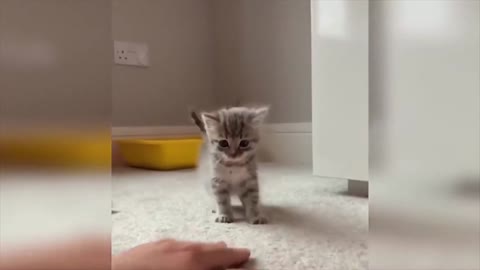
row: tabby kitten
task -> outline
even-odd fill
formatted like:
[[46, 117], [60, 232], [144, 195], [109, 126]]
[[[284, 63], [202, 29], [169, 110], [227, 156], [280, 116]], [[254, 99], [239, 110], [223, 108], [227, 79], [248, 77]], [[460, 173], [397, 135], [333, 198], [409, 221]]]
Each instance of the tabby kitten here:
[[[256, 158], [256, 150], [259, 139], [259, 127], [268, 113], [268, 107], [256, 108], [235, 107], [218, 110], [214, 112], [200, 114], [203, 122], [195, 121], [198, 126], [205, 134], [208, 141], [208, 147], [212, 165], [213, 177], [209, 180], [207, 187], [211, 192], [215, 200], [217, 208], [216, 212], [217, 216], [215, 221], [221, 223], [229, 223], [233, 222], [231, 203], [231, 196], [237, 195], [244, 207], [247, 220], [253, 224], [266, 224], [267, 220], [260, 211], [259, 192]], [[195, 120], [193, 113], [192, 116]]]

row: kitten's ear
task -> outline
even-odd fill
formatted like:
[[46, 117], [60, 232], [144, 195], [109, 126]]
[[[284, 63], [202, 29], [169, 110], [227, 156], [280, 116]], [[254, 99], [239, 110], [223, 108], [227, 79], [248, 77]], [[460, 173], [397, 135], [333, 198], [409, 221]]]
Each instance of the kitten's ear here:
[[253, 125], [259, 125], [263, 123], [269, 111], [269, 107], [267, 106], [263, 106], [265, 107], [261, 107], [252, 109], [252, 120], [251, 120]]
[[203, 133], [205, 133], [205, 127], [203, 122], [198, 115], [196, 111], [191, 110], [190, 113], [190, 115], [193, 121], [201, 131]]
[[220, 119], [217, 113], [207, 113], [205, 112], [201, 114], [202, 120], [206, 128], [211, 128], [219, 124], [220, 120]]

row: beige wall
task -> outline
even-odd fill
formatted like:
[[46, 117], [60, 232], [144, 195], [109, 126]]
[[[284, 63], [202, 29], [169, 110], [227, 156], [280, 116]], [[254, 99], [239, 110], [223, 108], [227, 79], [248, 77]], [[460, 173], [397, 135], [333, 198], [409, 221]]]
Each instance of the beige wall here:
[[97, 120], [108, 120], [111, 113], [111, 27], [111, 1], [104, 0], [67, 1], [63, 0], [0, 0], [0, 112], [2, 125], [8, 122], [17, 125], [21, 123], [35, 124], [46, 123], [70, 123], [85, 122], [89, 124]]
[[119, 40], [148, 43], [150, 53], [150, 67], [142, 68], [127, 66], [113, 65], [113, 126], [119, 126], [181, 125], [190, 123], [188, 111], [190, 107], [211, 107], [213, 100], [213, 79], [211, 9], [209, 0], [113, 0], [113, 39]]
[[311, 122], [310, 51], [310, 5], [308, 0], [221, 1], [213, 0], [165, 0], [161, 1], [141, 0], [113, 0], [113, 39], [148, 43], [151, 55], [151, 67], [141, 68], [115, 65], [113, 69], [113, 122], [115, 126], [148, 125], [181, 125], [190, 123], [187, 112], [190, 107], [206, 109], [216, 106], [231, 105], [237, 103], [259, 103], [272, 105], [270, 122]]
[[[266, 1], [168, 0], [86, 0], [82, 1], [52, 0], [1, 0], [0, 5], [0, 65], [1, 109], [3, 120], [36, 122], [68, 119], [88, 122], [92, 119], [113, 117], [114, 126], [149, 125], [177, 125], [190, 124], [187, 111], [191, 107], [208, 108], [240, 102], [272, 104], [271, 122], [299, 122], [310, 121], [310, 50], [309, 1], [270, 0]], [[149, 43], [152, 66], [144, 68], [112, 65], [112, 39]]]
[[282, 123], [291, 122], [311, 122], [311, 90], [310, 15], [310, 0], [254, 0], [232, 1], [214, 0], [215, 57], [215, 91], [217, 100], [220, 104], [251, 103], [263, 103], [272, 105], [271, 114], [269, 118], [270, 122]]

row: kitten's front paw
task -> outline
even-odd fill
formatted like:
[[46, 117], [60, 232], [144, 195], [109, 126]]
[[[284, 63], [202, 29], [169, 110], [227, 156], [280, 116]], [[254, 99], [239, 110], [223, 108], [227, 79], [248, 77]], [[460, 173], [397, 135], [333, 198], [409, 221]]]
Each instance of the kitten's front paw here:
[[218, 215], [215, 220], [215, 222], [220, 223], [232, 223], [233, 221], [232, 217], [231, 217], [227, 215]]
[[249, 220], [250, 223], [255, 225], [262, 224], [266, 224], [268, 223], [268, 219], [262, 216], [259, 216], [251, 218]]

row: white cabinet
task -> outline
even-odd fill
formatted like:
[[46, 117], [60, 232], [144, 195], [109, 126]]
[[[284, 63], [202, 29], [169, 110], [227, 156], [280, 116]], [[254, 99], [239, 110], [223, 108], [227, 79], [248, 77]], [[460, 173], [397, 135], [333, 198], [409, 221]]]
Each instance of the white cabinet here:
[[360, 180], [368, 180], [368, 53], [368, 13], [369, 5], [368, 0], [322, 1], [311, 0], [312, 56], [312, 121], [313, 153], [313, 170], [315, 175], [321, 176]]

